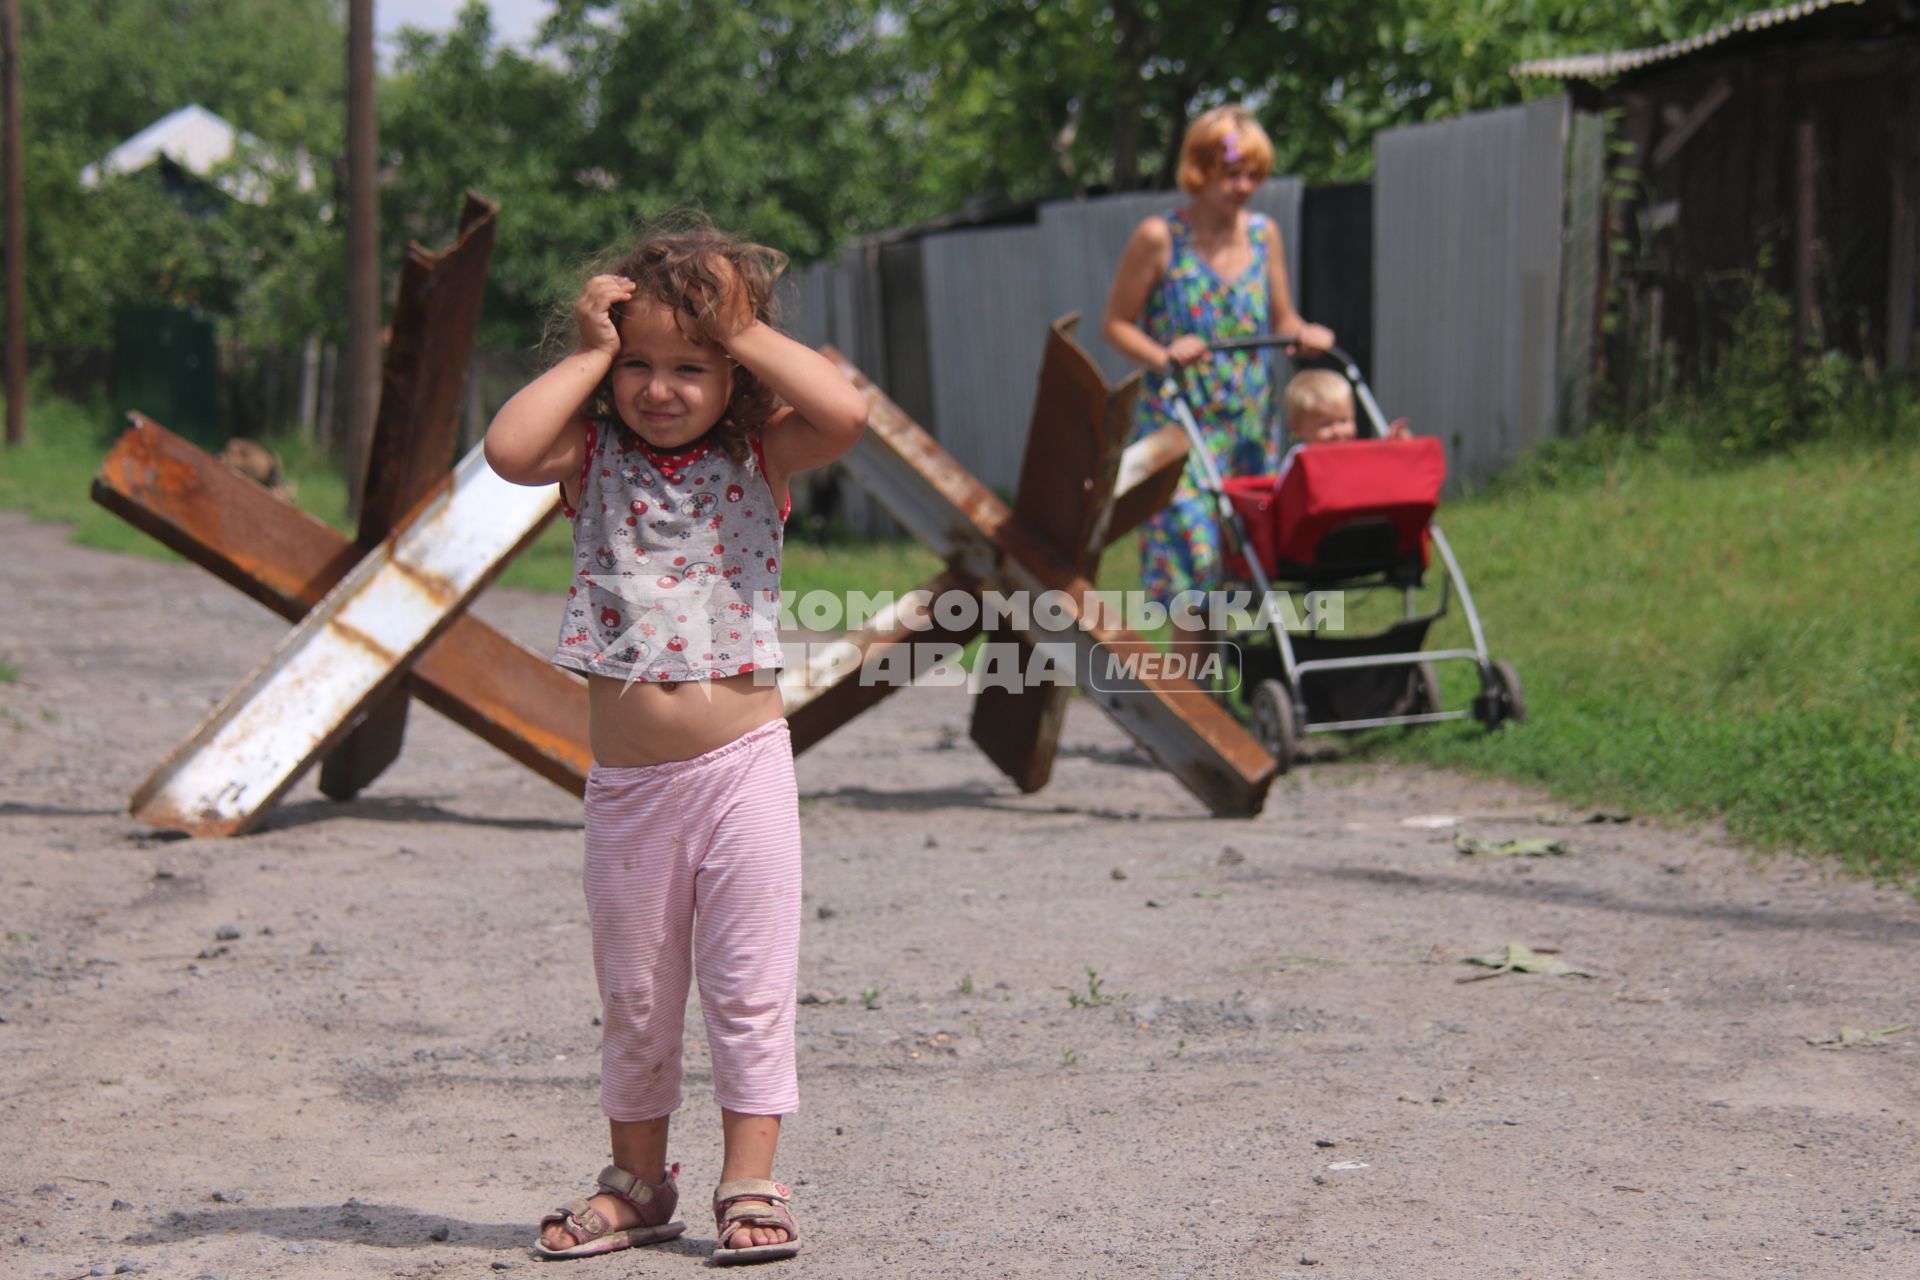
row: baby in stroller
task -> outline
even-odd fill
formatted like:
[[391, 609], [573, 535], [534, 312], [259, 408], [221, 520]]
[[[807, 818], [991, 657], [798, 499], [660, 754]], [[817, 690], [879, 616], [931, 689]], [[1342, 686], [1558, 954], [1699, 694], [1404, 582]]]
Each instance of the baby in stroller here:
[[[1355, 368], [1348, 361], [1346, 373], [1314, 368], [1300, 372], [1287, 384], [1282, 400], [1292, 444], [1276, 476], [1226, 478], [1221, 486], [1238, 526], [1233, 543], [1257, 554], [1230, 556], [1230, 565], [1261, 590], [1331, 590], [1355, 601], [1376, 590], [1401, 596], [1401, 616], [1372, 631], [1272, 628], [1272, 646], [1249, 634], [1239, 652], [1252, 728], [1285, 769], [1304, 734], [1475, 717], [1488, 725], [1525, 718], [1519, 680], [1509, 664], [1490, 660], [1465, 582], [1437, 527], [1430, 524], [1446, 470], [1440, 440], [1415, 438], [1405, 418], [1386, 423], [1369, 396], [1363, 420], [1357, 400], [1366, 392]], [[1434, 664], [1451, 658], [1481, 667], [1483, 690], [1470, 709], [1446, 709]], [[1455, 594], [1466, 609], [1473, 649], [1427, 650], [1425, 636]], [[1428, 611], [1415, 602], [1432, 547], [1440, 552], [1446, 571], [1438, 606]]]
[[[1288, 428], [1296, 442], [1295, 447], [1355, 439], [1358, 435], [1355, 398], [1349, 379], [1330, 369], [1309, 369], [1296, 374], [1286, 386], [1283, 400]], [[1409, 439], [1413, 437], [1406, 418], [1391, 422], [1387, 436], [1391, 439]]]

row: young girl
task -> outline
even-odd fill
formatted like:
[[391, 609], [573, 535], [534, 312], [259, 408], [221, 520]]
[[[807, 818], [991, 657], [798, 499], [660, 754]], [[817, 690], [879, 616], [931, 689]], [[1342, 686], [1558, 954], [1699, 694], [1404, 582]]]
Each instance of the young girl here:
[[509, 400], [488, 429], [486, 452], [494, 471], [515, 484], [559, 484], [574, 529], [575, 567], [555, 663], [588, 676], [592, 767], [586, 789], [584, 882], [603, 1017], [602, 1104], [610, 1122], [613, 1163], [600, 1174], [595, 1195], [544, 1217], [536, 1251], [549, 1259], [588, 1256], [678, 1236], [676, 1166], [666, 1166], [669, 1118], [681, 1101], [682, 1019], [694, 960], [724, 1131], [724, 1160], [714, 1200], [717, 1263], [791, 1257], [799, 1248], [786, 1187], [771, 1180], [781, 1117], [797, 1108], [794, 1039], [800, 899], [800, 838], [791, 746], [777, 682], [780, 545], [791, 477], [843, 455], [865, 429], [865, 400], [827, 360], [770, 327], [768, 309], [784, 257], [690, 219], [646, 234], [636, 248], [587, 283], [573, 308], [578, 347]]

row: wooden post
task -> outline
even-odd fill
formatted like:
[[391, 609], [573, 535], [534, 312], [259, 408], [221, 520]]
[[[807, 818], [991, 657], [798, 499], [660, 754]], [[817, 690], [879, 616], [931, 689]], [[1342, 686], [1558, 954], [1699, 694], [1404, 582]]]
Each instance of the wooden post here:
[[1817, 287], [1817, 213], [1816, 184], [1818, 156], [1816, 127], [1813, 121], [1803, 120], [1796, 125], [1795, 152], [1795, 190], [1794, 335], [1796, 352], [1804, 353], [1819, 340]]
[[298, 409], [298, 417], [301, 439], [311, 446], [317, 439], [316, 429], [318, 416], [320, 372], [321, 365], [320, 340], [316, 334], [309, 334], [302, 344], [301, 355], [301, 376]]
[[346, 452], [349, 506], [356, 518], [360, 510], [379, 397], [380, 358], [379, 347], [380, 309], [377, 209], [377, 123], [375, 114], [373, 41], [374, 0], [348, 0], [347, 198], [348, 202]]
[[1912, 116], [1918, 96], [1909, 84], [1905, 89], [1906, 109], [1897, 113], [1892, 125], [1894, 137], [1890, 161], [1890, 217], [1888, 287], [1886, 323], [1886, 367], [1890, 373], [1906, 374], [1914, 368], [1916, 287], [1920, 282], [1920, 129], [1916, 129]]
[[9, 446], [23, 444], [26, 438], [27, 360], [25, 321], [25, 256], [23, 171], [22, 96], [19, 59], [20, 33], [19, 0], [0, 0], [0, 80], [4, 81], [4, 160], [5, 218], [5, 349], [6, 441]]

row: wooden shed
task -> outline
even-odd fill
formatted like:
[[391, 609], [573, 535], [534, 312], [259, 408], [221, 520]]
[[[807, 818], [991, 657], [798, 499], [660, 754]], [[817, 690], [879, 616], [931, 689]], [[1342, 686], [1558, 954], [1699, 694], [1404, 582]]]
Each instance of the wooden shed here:
[[1805, 349], [1836, 350], [1894, 371], [1915, 370], [1916, 259], [1920, 256], [1920, 0], [1809, 0], [1746, 16], [1698, 36], [1658, 47], [1536, 61], [1514, 68], [1518, 77], [1564, 81], [1577, 109], [1606, 113], [1617, 146], [1608, 191], [1599, 307], [1617, 307], [1619, 328], [1599, 356], [1603, 373], [1634, 402], [1668, 375], [1695, 376], [1714, 358], [1755, 281], [1792, 301], [1796, 336]]

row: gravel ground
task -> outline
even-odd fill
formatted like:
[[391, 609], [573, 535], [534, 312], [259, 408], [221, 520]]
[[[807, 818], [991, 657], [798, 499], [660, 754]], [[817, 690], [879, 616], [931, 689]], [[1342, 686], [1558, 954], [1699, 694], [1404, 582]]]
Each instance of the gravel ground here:
[[[1582, 820], [1541, 792], [1423, 769], [1328, 760], [1287, 777], [1257, 820], [1212, 820], [1092, 707], [1075, 704], [1052, 786], [1021, 797], [966, 742], [963, 694], [904, 692], [800, 759], [809, 876], [800, 1019], [803, 1110], [788, 1123], [778, 1175], [796, 1185], [805, 1252], [776, 1273], [843, 1278], [898, 1276], [1812, 1277], [1920, 1275], [1919, 1035], [1839, 1049], [1808, 1040], [1917, 1020], [1916, 901], [1789, 858], [1758, 862], [1711, 831]], [[0, 653], [19, 673], [0, 696], [0, 1277], [457, 1276], [540, 1269], [526, 1249], [538, 1214], [578, 1193], [605, 1158], [576, 801], [416, 704], [404, 757], [357, 802], [335, 805], [303, 781], [255, 836], [207, 843], [153, 833], [123, 812], [129, 792], [285, 631], [280, 621], [199, 570], [76, 549], [59, 529], [0, 514]], [[698, 1016], [689, 1021], [689, 1103], [675, 1141], [691, 1230], [681, 1242], [565, 1266], [578, 1277], [693, 1274], [713, 1237], [702, 1209], [719, 1161]], [[1515, 941], [1546, 949], [1593, 976], [1476, 975], [1461, 960]], [[478, 612], [537, 647], [552, 630], [555, 600], [495, 591]], [[1462, 857], [1454, 836], [1564, 838], [1572, 856], [1533, 860]]]

